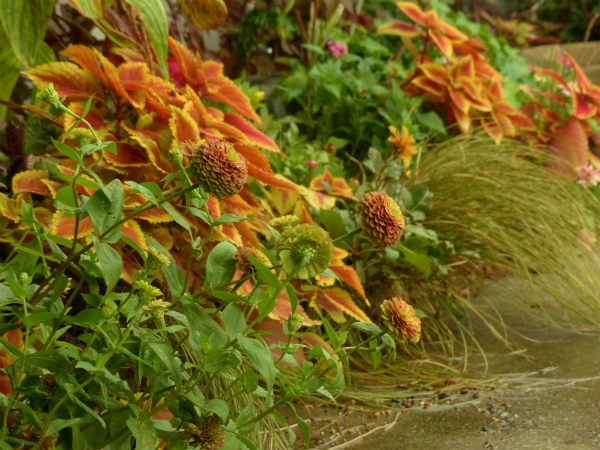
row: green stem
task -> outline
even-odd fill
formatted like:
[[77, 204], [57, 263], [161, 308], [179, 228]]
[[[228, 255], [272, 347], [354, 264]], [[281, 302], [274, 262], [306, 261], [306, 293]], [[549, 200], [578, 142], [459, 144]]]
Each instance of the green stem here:
[[333, 240], [333, 243], [334, 245], [350, 237], [354, 236], [358, 234], [363, 230], [360, 227], [339, 237]]

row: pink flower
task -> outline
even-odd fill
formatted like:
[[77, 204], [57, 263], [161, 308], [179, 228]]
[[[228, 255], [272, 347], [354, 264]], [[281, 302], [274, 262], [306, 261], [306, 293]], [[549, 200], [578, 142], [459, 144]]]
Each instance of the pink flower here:
[[310, 168], [314, 169], [318, 168], [318, 163], [315, 161], [311, 160], [307, 160], [306, 163]]
[[533, 66], [531, 64], [527, 64], [527, 67], [530, 72], [533, 71]]
[[567, 65], [565, 66], [571, 67], [572, 65], [572, 61], [567, 59], [565, 63]]
[[348, 52], [347, 46], [341, 43], [329, 40], [327, 44], [329, 51], [334, 57], [338, 58], [344, 54]]
[[557, 62], [562, 63], [560, 64], [564, 63], [565, 58], [564, 55], [558, 55], [557, 58]]
[[596, 185], [600, 181], [599, 170], [592, 168], [594, 167], [585, 163], [580, 169], [580, 178], [579, 183], [584, 186], [591, 185]]

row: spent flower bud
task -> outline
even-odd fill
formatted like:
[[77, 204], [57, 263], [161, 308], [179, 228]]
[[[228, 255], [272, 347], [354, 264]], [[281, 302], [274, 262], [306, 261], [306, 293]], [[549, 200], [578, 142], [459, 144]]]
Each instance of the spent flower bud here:
[[38, 91], [37, 97], [43, 101], [57, 108], [62, 106], [59, 96], [54, 87], [53, 83], [48, 83], [39, 93]]

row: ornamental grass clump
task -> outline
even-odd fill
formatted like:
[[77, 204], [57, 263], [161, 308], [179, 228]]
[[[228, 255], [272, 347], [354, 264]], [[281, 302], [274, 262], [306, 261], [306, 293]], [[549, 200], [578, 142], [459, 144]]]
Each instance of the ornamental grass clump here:
[[371, 242], [377, 245], [394, 246], [401, 240], [405, 227], [405, 220], [399, 207], [393, 199], [384, 193], [374, 191], [366, 194], [356, 206], [356, 210], [360, 218], [362, 230], [365, 232]]
[[231, 197], [241, 191], [246, 182], [248, 174], [248, 168], [245, 160], [233, 147], [233, 146], [225, 141], [206, 141], [196, 148], [190, 160], [191, 176], [204, 189], [210, 194], [218, 198], [222, 199]]
[[397, 341], [401, 343], [405, 343], [409, 341], [416, 344], [420, 339], [421, 327], [421, 321], [416, 315], [413, 307], [402, 300], [397, 298], [392, 298], [383, 301], [381, 308], [383, 312], [382, 318], [387, 327], [394, 335]]
[[332, 240], [326, 231], [317, 225], [309, 224], [302, 224], [284, 232], [275, 244], [276, 254], [277, 258], [281, 261], [283, 271], [289, 275], [301, 279], [306, 279], [318, 275], [327, 269], [332, 261], [334, 248]]

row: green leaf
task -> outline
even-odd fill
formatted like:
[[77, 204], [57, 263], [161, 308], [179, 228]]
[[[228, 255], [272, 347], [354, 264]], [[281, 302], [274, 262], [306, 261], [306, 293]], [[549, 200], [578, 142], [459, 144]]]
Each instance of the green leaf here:
[[161, 204], [162, 207], [174, 220], [177, 223], [185, 229], [191, 234], [191, 229], [187, 221], [168, 203], [166, 202]]
[[80, 418], [75, 418], [73, 419], [56, 419], [51, 422], [46, 433], [47, 437], [63, 429], [67, 428], [71, 428], [83, 420]]
[[68, 212], [76, 211], [78, 208], [75, 200], [75, 196], [71, 185], [61, 187], [57, 192], [55, 200], [55, 204], [56, 208], [62, 211], [70, 211]]
[[51, 326], [52, 320], [59, 317], [59, 313], [48, 312], [46, 311], [40, 311], [42, 312], [35, 313], [23, 318], [22, 322], [26, 325], [31, 326], [36, 326], [42, 323], [46, 323]]
[[207, 338], [212, 335], [214, 340], [214, 344], [219, 348], [221, 348], [226, 344], [227, 340], [226, 334], [220, 326], [215, 322], [212, 319], [204, 309], [195, 303], [188, 303], [183, 306], [183, 311], [189, 322], [191, 330], [197, 331], [205, 337]]
[[135, 439], [135, 446], [136, 450], [154, 450], [157, 443], [158, 437], [155, 430], [151, 428], [144, 426], [138, 422], [136, 418], [129, 418], [126, 422], [127, 426]]
[[228, 404], [224, 401], [219, 399], [212, 399], [202, 403], [202, 408], [208, 411], [214, 412], [218, 415], [225, 421], [229, 414], [229, 408]]
[[93, 241], [98, 259], [100, 263], [102, 273], [107, 284], [107, 292], [111, 291], [119, 281], [123, 267], [123, 262], [117, 251], [108, 244], [100, 241], [96, 236], [92, 236]]
[[[19, 60], [13, 51], [10, 45], [0, 45], [0, 66], [2, 69], [0, 72], [0, 100], [9, 101], [11, 97], [14, 88], [18, 80], [21, 64]], [[0, 105], [0, 120], [5, 121], [8, 110], [8, 107], [4, 105]], [[2, 27], [0, 25], [0, 42], [7, 42], [8, 38], [5, 33]]]
[[234, 337], [239, 333], [243, 332], [246, 327], [246, 322], [244, 314], [240, 308], [236, 303], [230, 303], [223, 311], [221, 315], [225, 328], [228, 339], [232, 339]]
[[368, 323], [358, 322], [354, 322], [351, 326], [356, 328], [370, 335], [375, 335], [381, 332], [381, 329], [376, 325]]
[[[46, 32], [47, 23], [53, 11], [55, 0], [9, 0], [11, 1], [0, 1], [0, 19], [11, 46], [16, 56], [27, 68], [31, 68], [37, 65], [39, 55], [42, 45], [42, 41]], [[4, 41], [3, 47], [9, 43]]]
[[43, 368], [55, 374], [69, 371], [70, 369], [69, 361], [56, 350], [46, 350], [27, 355], [27, 362], [35, 366]]
[[247, 255], [246, 255], [252, 264], [257, 270], [258, 278], [266, 284], [278, 288], [283, 288], [279, 280], [272, 271], [262, 264], [258, 259], [248, 253]]
[[125, 0], [129, 3], [135, 6], [139, 9], [142, 20], [150, 38], [152, 44], [152, 48], [156, 55], [163, 77], [168, 80], [169, 74], [167, 65], [168, 47], [168, 20], [161, 0]]
[[108, 381], [113, 383], [117, 383], [121, 381], [121, 379], [113, 374], [105, 367], [97, 367], [85, 361], [79, 361], [75, 367], [82, 369], [88, 372], [95, 373], [104, 376]]
[[55, 148], [62, 154], [73, 161], [77, 162], [80, 166], [84, 166], [81, 158], [76, 151], [67, 145], [61, 142], [54, 140], [51, 136], [51, 141]]
[[249, 219], [237, 216], [233, 214], [227, 214], [214, 219], [213, 224], [215, 227], [226, 223], [237, 222], [241, 222]]
[[235, 274], [237, 260], [233, 259], [238, 249], [233, 244], [224, 241], [216, 245], [209, 254], [206, 264], [206, 269], [205, 286], [214, 287], [226, 284], [230, 282]]
[[43, 426], [39, 418], [35, 412], [31, 408], [31, 407], [26, 404], [19, 401], [14, 401], [14, 405], [18, 407], [24, 415], [25, 415], [32, 425], [34, 425], [37, 430], [43, 433]]
[[331, 344], [334, 350], [337, 350], [340, 346], [337, 334], [335, 330], [329, 321], [321, 315], [319, 315], [322, 321]]
[[[91, 220], [95, 232], [98, 236], [103, 234], [121, 220], [121, 212], [124, 198], [123, 191], [123, 187], [119, 179], [115, 179], [105, 187], [95, 192], [85, 204], [85, 209]], [[103, 238], [103, 241], [109, 243], [115, 243], [120, 239], [121, 233], [120, 225]]]
[[18, 298], [25, 299], [29, 296], [27, 292], [19, 280], [12, 273], [7, 276], [7, 281], [12, 294]]
[[148, 345], [154, 352], [159, 359], [165, 365], [172, 377], [175, 384], [179, 387], [182, 383], [182, 370], [179, 363], [179, 359], [175, 358], [172, 351], [170, 347], [164, 344], [154, 343], [149, 343]]
[[299, 301], [295, 292], [294, 287], [289, 284], [288, 283], [285, 287], [287, 293], [290, 300], [292, 314], [294, 314], [296, 311], [298, 304]]
[[322, 48], [318, 46], [313, 44], [309, 44], [305, 43], [306, 44], [302, 44], [301, 47], [305, 48], [318, 54], [323, 55], [326, 53]]
[[445, 306], [448, 311], [456, 317], [460, 319], [464, 317], [464, 315], [455, 305], [451, 300], [444, 296], [438, 296], [438, 300], [441, 304]]
[[248, 338], [238, 334], [237, 340], [242, 350], [255, 368], [266, 380], [268, 390], [271, 391], [274, 384], [277, 372], [271, 352], [264, 346], [255, 339]]
[[330, 235], [333, 240], [345, 234], [346, 232], [345, 226], [343, 220], [341, 216], [338, 212], [330, 210], [321, 210], [318, 215], [318, 219]]
[[431, 266], [429, 257], [427, 255], [414, 252], [405, 247], [401, 244], [398, 244], [395, 248], [399, 249], [403, 253], [404, 261], [414, 266], [418, 270], [427, 278], [431, 275]]
[[297, 413], [295, 406], [290, 402], [286, 402], [287, 406], [291, 409], [294, 415], [300, 431], [304, 441], [306, 447], [308, 448], [310, 443], [310, 429], [308, 425]]
[[445, 136], [447, 134], [446, 129], [442, 120], [438, 114], [434, 111], [430, 111], [426, 113], [419, 113], [415, 114], [417, 121], [431, 130], [439, 132]]
[[[144, 186], [132, 181], [126, 181], [125, 184], [130, 186], [134, 188], [134, 192], [133, 190], [132, 193], [138, 192], [140, 193], [158, 208], [159, 204], [157, 199], [151, 190]], [[151, 184], [154, 189], [152, 190], [157, 190], [160, 192], [159, 186], [155, 183], [144, 183], [147, 184]]]

